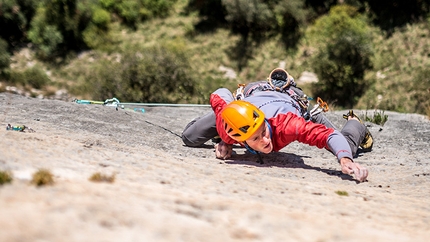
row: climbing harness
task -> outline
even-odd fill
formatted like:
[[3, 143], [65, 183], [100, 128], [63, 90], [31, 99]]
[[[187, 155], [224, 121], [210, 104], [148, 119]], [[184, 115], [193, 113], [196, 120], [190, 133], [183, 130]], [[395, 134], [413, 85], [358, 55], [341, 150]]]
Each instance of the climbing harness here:
[[[287, 77], [291, 79], [286, 84], [282, 86], [282, 88], [277, 87], [273, 84], [276, 81], [281, 81], [286, 82], [283, 80], [277, 80], [273, 79], [274, 82], [263, 81], [255, 82], [247, 84], [238, 84], [238, 88], [233, 92], [233, 97], [237, 100], [241, 100], [252, 95], [253, 93], [261, 91], [275, 91], [287, 94], [297, 103], [300, 108], [296, 107], [297, 109], [301, 111], [302, 116], [309, 121], [310, 117], [308, 110], [310, 104], [309, 102], [314, 99], [310, 97], [303, 93], [302, 89], [296, 86], [294, 79], [290, 76]], [[283, 78], [287, 78], [285, 75]], [[268, 78], [268, 80], [273, 80]]]

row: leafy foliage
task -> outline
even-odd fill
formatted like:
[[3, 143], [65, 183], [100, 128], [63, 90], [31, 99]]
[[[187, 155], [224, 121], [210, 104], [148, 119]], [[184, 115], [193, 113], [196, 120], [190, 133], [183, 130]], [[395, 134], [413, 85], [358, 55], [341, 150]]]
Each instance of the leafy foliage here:
[[39, 58], [52, 59], [57, 56], [64, 56], [71, 51], [81, 51], [89, 48], [96, 49], [104, 49], [112, 43], [109, 26], [112, 22], [119, 21], [130, 27], [135, 28], [137, 24], [144, 20], [155, 16], [159, 17], [163, 17], [167, 16], [176, 0], [147, 0], [131, 1], [109, 0], [43, 0], [43, 4], [39, 4], [36, 13], [31, 23], [31, 28], [28, 34], [29, 39], [39, 50]]
[[310, 65], [319, 77], [320, 81], [314, 85], [313, 90], [314, 95], [324, 97], [330, 102], [337, 101], [339, 107], [352, 107], [370, 84], [364, 78], [365, 71], [372, 68], [371, 57], [373, 54], [371, 44], [372, 38], [371, 31], [362, 15], [358, 14], [354, 8], [347, 5], [342, 5], [332, 8], [329, 15], [320, 18], [316, 22], [308, 31], [307, 36], [311, 46], [315, 46], [315, 52], [310, 57]]
[[373, 116], [368, 116], [366, 111], [364, 118], [365, 121], [367, 121], [383, 126], [386, 122], [388, 119], [388, 115], [386, 115], [384, 111], [381, 111], [375, 110]]
[[0, 185], [3, 185], [7, 183], [11, 183], [13, 179], [12, 176], [11, 172], [9, 171], [0, 171]]
[[36, 65], [35, 66], [28, 68], [23, 71], [17, 71], [15, 70], [11, 72], [10, 77], [10, 81], [11, 83], [20, 84], [24, 86], [28, 85], [26, 86], [32, 87], [37, 89], [41, 89], [50, 83], [51, 81], [50, 79], [40, 66]]
[[100, 4], [103, 8], [112, 13], [116, 14], [123, 23], [127, 26], [134, 28], [136, 28], [137, 24], [145, 20], [150, 19], [156, 17], [167, 17], [177, 0], [141, 0], [133, 1], [111, 0], [100, 0]]
[[43, 58], [51, 58], [58, 55], [62, 55], [71, 50], [78, 50], [85, 49], [87, 46], [83, 40], [82, 33], [89, 24], [92, 16], [91, 6], [94, 6], [96, 0], [44, 0], [44, 4], [38, 6], [36, 14], [31, 23], [31, 28], [29, 32], [29, 38], [40, 50], [39, 55]]
[[260, 44], [274, 36], [281, 34], [287, 48], [294, 49], [297, 42], [301, 34], [299, 30], [300, 24], [304, 23], [306, 14], [302, 0], [286, 1], [288, 0], [273, 1], [255, 0], [257, 1], [237, 0], [222, 0], [222, 3], [226, 10], [226, 14], [225, 18], [232, 32], [240, 35], [241, 39], [237, 43], [234, 49], [232, 49], [230, 57], [238, 62], [238, 69], [240, 70], [248, 64], [248, 60], [253, 58], [254, 50], [259, 48]]
[[83, 87], [80, 91], [85, 90], [89, 91], [93, 94], [92, 97], [100, 100], [115, 97], [122, 101], [135, 102], [170, 102], [172, 103], [188, 101], [196, 91], [196, 84], [190, 68], [185, 46], [179, 42], [164, 43], [157, 46], [145, 47], [138, 45], [131, 45], [122, 50], [118, 53], [113, 55], [108, 59], [101, 60], [89, 67], [90, 71], [82, 71], [79, 78], [83, 80]]
[[419, 25], [410, 25], [396, 32], [389, 39], [379, 38], [375, 38], [375, 50], [376, 54], [373, 62], [375, 63], [374, 70], [368, 74], [368, 79], [373, 79], [374, 84], [361, 98], [357, 106], [359, 108], [370, 108], [390, 110], [401, 112], [412, 112], [425, 113], [430, 104], [429, 96], [430, 82], [430, 27], [426, 22]]
[[222, 0], [222, 2], [225, 7], [227, 11], [226, 20], [230, 23], [233, 33], [238, 33], [246, 37], [252, 35], [256, 39], [260, 39], [262, 33], [267, 32], [273, 28], [277, 26], [277, 21], [275, 15], [273, 15], [271, 10], [268, 5], [262, 1], [233, 0]]
[[422, 19], [427, 17], [430, 10], [430, 2], [421, 0], [380, 0], [376, 1], [368, 0], [361, 0], [366, 7], [368, 8], [370, 17], [373, 19], [374, 24], [378, 25], [382, 29], [389, 33], [393, 33], [396, 28], [406, 26], [404, 25], [415, 23]]
[[225, 7], [220, 0], [189, 0], [185, 10], [189, 13], [193, 11], [197, 11], [200, 18], [195, 25], [196, 30], [203, 32], [213, 32], [216, 28], [224, 26], [227, 23], [225, 18], [227, 14]]
[[39, 169], [38, 171], [33, 174], [32, 178], [31, 183], [39, 187], [49, 185], [53, 185], [54, 183], [53, 174], [47, 169]]
[[108, 49], [108, 48], [115, 43], [113, 42], [109, 27], [111, 22], [111, 18], [110, 13], [105, 10], [101, 8], [95, 7], [93, 10], [92, 18], [91, 21], [82, 33], [83, 39], [87, 46], [93, 49]]
[[336, 190], [338, 191], [335, 191], [336, 194], [340, 196], [349, 196], [349, 195], [347, 191]]
[[29, 30], [28, 36], [32, 43], [37, 45], [40, 50], [39, 57], [46, 58], [55, 55], [58, 51], [59, 46], [63, 41], [63, 36], [55, 25], [44, 24], [46, 23], [46, 19], [44, 14], [46, 10], [42, 8], [38, 8], [38, 12], [32, 22], [32, 26], [30, 32]]
[[22, 42], [26, 42], [26, 32], [29, 28], [30, 23], [35, 13], [38, 0], [2, 0], [0, 4], [0, 37], [7, 41], [10, 47], [19, 46]]
[[7, 69], [9, 69], [10, 61], [10, 55], [8, 51], [7, 50], [7, 45], [8, 45], [6, 41], [0, 38], [0, 77], [4, 76]]

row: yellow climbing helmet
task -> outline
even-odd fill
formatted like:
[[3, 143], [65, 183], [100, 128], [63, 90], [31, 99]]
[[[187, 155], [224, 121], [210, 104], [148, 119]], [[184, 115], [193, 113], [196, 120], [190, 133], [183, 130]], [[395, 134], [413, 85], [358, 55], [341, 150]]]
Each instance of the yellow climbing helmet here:
[[264, 113], [252, 104], [246, 101], [241, 100], [237, 100], [230, 103], [224, 108], [221, 114], [222, 118], [223, 127], [227, 134], [233, 139], [237, 141], [242, 142], [246, 140], [255, 133], [258, 129], [264, 122], [265, 118]]

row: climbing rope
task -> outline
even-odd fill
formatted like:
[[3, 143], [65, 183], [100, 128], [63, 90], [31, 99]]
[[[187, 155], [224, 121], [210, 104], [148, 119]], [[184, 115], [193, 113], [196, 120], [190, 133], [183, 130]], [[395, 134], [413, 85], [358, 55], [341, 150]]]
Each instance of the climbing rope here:
[[[117, 111], [119, 108], [122, 109], [130, 110], [135, 111], [139, 111], [144, 113], [146, 111], [142, 108], [126, 108], [126, 106], [157, 106], [178, 107], [210, 107], [210, 105], [200, 104], [181, 104], [159, 103], [122, 103], [116, 98], [110, 98], [112, 99], [107, 99], [103, 102], [104, 101], [84, 100], [80, 100], [76, 99], [72, 101], [79, 104], [94, 104], [115, 107]], [[145, 120], [145, 122], [152, 125], [160, 128], [171, 133], [172, 134], [180, 138], [182, 137], [182, 136], [172, 131], [157, 124], [155, 124]]]
[[84, 100], [80, 100], [76, 99], [72, 101], [79, 104], [97, 104], [107, 106], [115, 106], [113, 107], [124, 109], [126, 105], [127, 106], [156, 106], [177, 107], [210, 107], [210, 105], [208, 104], [182, 104], [162, 103], [122, 103], [116, 98], [112, 98], [104, 101]]

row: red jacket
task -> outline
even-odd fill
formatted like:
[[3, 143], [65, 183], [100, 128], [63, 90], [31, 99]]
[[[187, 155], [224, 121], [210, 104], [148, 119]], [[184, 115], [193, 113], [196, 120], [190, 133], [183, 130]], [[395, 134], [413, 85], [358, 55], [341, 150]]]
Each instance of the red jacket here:
[[[326, 148], [335, 154], [339, 159], [343, 157], [348, 157], [352, 159], [350, 148], [344, 137], [339, 132], [320, 124], [309, 122], [296, 114], [300, 112], [294, 112], [294, 105], [290, 105], [293, 111], [289, 112], [274, 112], [277, 114], [272, 117], [266, 115], [271, 112], [263, 110], [273, 107], [270, 105], [261, 105], [260, 109], [265, 113], [266, 118], [272, 129], [272, 140], [274, 151], [278, 151], [294, 141], [296, 141], [320, 148]], [[228, 144], [234, 144], [238, 142], [228, 136], [224, 129], [223, 129], [221, 113], [224, 108], [228, 103], [216, 92], [211, 95], [210, 100], [211, 105], [216, 117], [216, 123], [217, 131], [223, 141]], [[282, 107], [288, 106], [288, 102], [284, 102]], [[248, 100], [255, 105], [252, 99]], [[266, 97], [255, 97], [262, 99]]]

